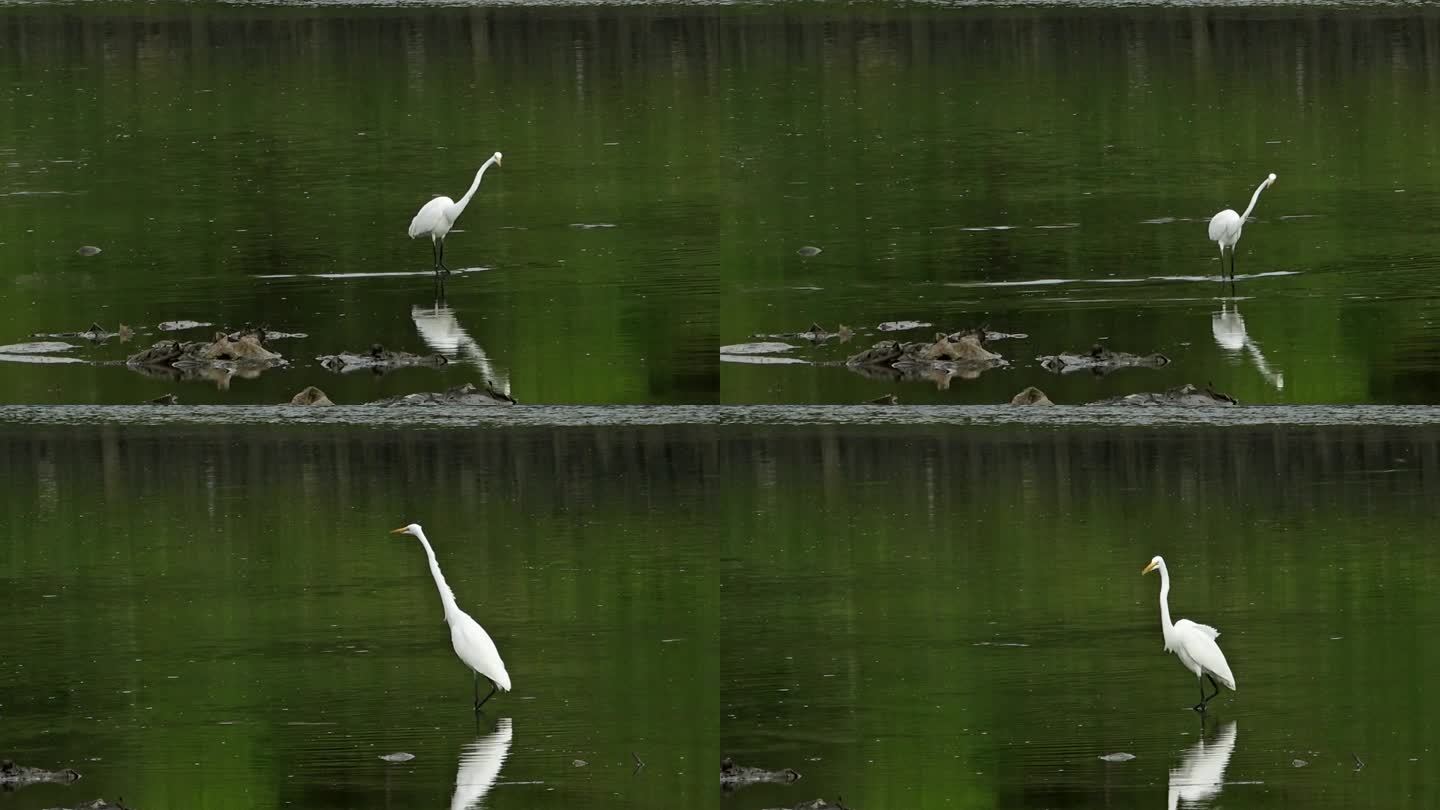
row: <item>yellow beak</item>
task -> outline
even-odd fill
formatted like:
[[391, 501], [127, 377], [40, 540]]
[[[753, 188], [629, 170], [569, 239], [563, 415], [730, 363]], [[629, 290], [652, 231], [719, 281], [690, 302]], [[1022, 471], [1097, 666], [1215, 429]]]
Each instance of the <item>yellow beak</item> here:
[[1151, 571], [1156, 569], [1158, 566], [1153, 560], [1141, 571], [1142, 575], [1147, 574]]
[[392, 530], [390, 533], [393, 534], [402, 534], [406, 532], [407, 527], [403, 527]]

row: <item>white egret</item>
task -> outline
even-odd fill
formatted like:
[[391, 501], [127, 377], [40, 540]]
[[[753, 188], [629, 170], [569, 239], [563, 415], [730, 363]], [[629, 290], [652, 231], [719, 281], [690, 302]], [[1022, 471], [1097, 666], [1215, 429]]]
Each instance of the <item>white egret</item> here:
[[427, 234], [432, 240], [432, 250], [435, 272], [450, 273], [443, 263], [443, 246], [445, 238], [478, 189], [483, 176], [491, 165], [501, 165], [502, 154], [496, 151], [479, 169], [472, 184], [464, 196], [457, 202], [446, 196], [433, 198], [422, 207], [412, 220], [407, 233], [413, 239]]
[[[1161, 577], [1160, 602], [1164, 647], [1166, 651], [1175, 653], [1185, 667], [1195, 673], [1200, 686], [1201, 702], [1192, 708], [1199, 712], [1205, 712], [1208, 701], [1220, 693], [1217, 680], [1233, 691], [1237, 691], [1235, 680], [1228, 663], [1215, 640], [1220, 633], [1215, 628], [1183, 619], [1172, 624], [1168, 603], [1170, 581], [1167, 567], [1162, 557], [1157, 554], [1141, 572], [1146, 574], [1158, 568]], [[1209, 679], [1214, 692], [1207, 697], [1204, 688], [1204, 678]]]
[[1231, 262], [1230, 278], [1234, 279], [1235, 247], [1242, 234], [1243, 225], [1256, 205], [1262, 191], [1276, 181], [1276, 175], [1271, 173], [1256, 189], [1248, 206], [1243, 214], [1237, 214], [1233, 209], [1226, 209], [1219, 212], [1210, 220], [1208, 232], [1210, 240], [1219, 243], [1222, 278], [1224, 274], [1224, 254], [1228, 247], [1230, 252]]
[[[511, 690], [511, 680], [495, 645], [484, 629], [471, 617], [458, 607], [453, 593], [442, 574], [435, 555], [420, 525], [413, 523], [394, 530], [391, 534], [407, 534], [417, 538], [425, 550], [433, 577], [438, 590], [444, 611], [445, 620], [450, 626], [452, 643], [457, 656], [473, 671], [475, 678], [475, 707], [477, 711], [498, 690], [507, 692]], [[482, 700], [478, 694], [478, 679], [482, 675], [493, 684], [491, 690]]]

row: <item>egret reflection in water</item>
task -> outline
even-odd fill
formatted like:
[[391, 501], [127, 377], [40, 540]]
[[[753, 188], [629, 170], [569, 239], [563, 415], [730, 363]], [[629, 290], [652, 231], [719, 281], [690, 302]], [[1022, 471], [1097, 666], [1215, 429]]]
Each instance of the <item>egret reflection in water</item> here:
[[1237, 730], [1237, 721], [1232, 721], [1223, 726], [1208, 744], [1203, 736], [1196, 744], [1182, 753], [1180, 766], [1169, 771], [1167, 807], [1171, 810], [1184, 806], [1198, 808], [1209, 807], [1219, 795], [1223, 786], [1225, 772], [1235, 745]]
[[1257, 344], [1248, 335], [1243, 317], [1237, 307], [1228, 302], [1223, 302], [1221, 311], [1212, 313], [1212, 334], [1217, 344], [1223, 349], [1232, 354], [1248, 351], [1257, 369], [1264, 378], [1279, 391], [1284, 389], [1283, 373], [1273, 371]]
[[451, 810], [472, 810], [477, 809], [496, 781], [511, 744], [513, 732], [512, 719], [507, 717], [500, 719], [491, 733], [482, 735], [462, 749], [456, 776], [455, 791], [452, 798]]
[[507, 396], [511, 395], [510, 380], [507, 371], [495, 365], [483, 348], [473, 339], [459, 322], [454, 309], [448, 306], [442, 294], [431, 307], [411, 306], [411, 317], [421, 337], [430, 349], [452, 361], [465, 359], [478, 368], [484, 381], [494, 390], [503, 393]]

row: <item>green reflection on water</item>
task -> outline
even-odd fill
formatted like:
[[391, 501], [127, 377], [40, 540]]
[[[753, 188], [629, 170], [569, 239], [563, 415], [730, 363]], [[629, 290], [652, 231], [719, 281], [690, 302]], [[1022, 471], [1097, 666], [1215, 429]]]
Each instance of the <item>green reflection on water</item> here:
[[[1240, 686], [1213, 701], [1207, 736], [1234, 720], [1239, 727], [1221, 801], [1224, 807], [1268, 806], [1278, 793], [1306, 806], [1423, 805], [1437, 800], [1427, 729], [1439, 719], [1423, 698], [1426, 671], [1440, 663], [1427, 639], [1440, 625], [1427, 584], [1440, 574], [1440, 556], [1428, 540], [1440, 460], [1440, 434], [1431, 429], [1036, 430], [842, 427], [740, 429], [722, 439], [721, 475], [726, 479], [721, 611], [723, 749], [738, 761], [793, 767], [804, 774], [805, 795], [842, 796], [856, 807], [1160, 806], [1170, 768], [1180, 767], [1198, 732], [1195, 679], [1161, 648], [1156, 579], [1138, 574], [1153, 554], [1163, 553], [1172, 567], [1172, 613], [1214, 625]], [[765, 789], [743, 807], [777, 806], [794, 790]], [[1119, 750], [1137, 755], [1132, 762], [1111, 765], [1096, 758]], [[1357, 779], [1351, 752], [1368, 764]]]
[[[411, 432], [188, 429], [164, 431], [137, 429], [0, 432], [6, 542], [0, 548], [0, 604], [8, 618], [0, 688], [7, 755], [27, 764], [67, 764], [86, 774], [75, 788], [26, 788], [17, 810], [103, 795], [141, 807], [438, 806], [450, 799], [462, 748], [475, 741], [470, 675], [455, 658], [421, 548], [386, 533], [409, 520], [423, 521], [460, 604], [488, 629], [506, 659], [516, 690], [491, 700], [478, 734], [508, 721], [514, 741], [486, 807], [700, 807], [712, 795], [717, 746], [717, 594], [705, 514], [713, 512], [714, 448], [703, 432], [684, 428]], [[417, 755], [411, 763], [387, 766], [376, 757], [400, 750]], [[632, 751], [647, 764], [636, 774]]]
[[[722, 343], [842, 323], [866, 331], [849, 344], [788, 353], [819, 361], [839, 360], [888, 336], [873, 331], [880, 322], [915, 318], [950, 330], [979, 325], [1031, 336], [995, 346], [1016, 368], [929, 384], [871, 380], [834, 367], [721, 365], [723, 402], [855, 404], [895, 390], [904, 402], [1001, 403], [1032, 383], [1063, 405], [1206, 380], [1249, 403], [1434, 402], [1440, 389], [1433, 350], [1440, 310], [1431, 280], [1440, 265], [1440, 237], [1432, 226], [1440, 193], [1440, 111], [1430, 101], [1440, 77], [1440, 19], [1433, 8], [1207, 7], [1176, 8], [807, 8], [757, 11], [726, 26], [725, 41], [745, 57], [724, 100], [739, 160], [722, 222]], [[1036, 356], [1087, 350], [1101, 339], [1116, 350], [1165, 353], [1176, 362], [1164, 370], [1056, 376], [1039, 369]], [[1254, 187], [1272, 171], [1280, 178], [1262, 197], [1239, 245], [1235, 288], [1213, 281], [1219, 266], [1205, 224], [1221, 208], [1243, 210]], [[818, 257], [796, 255], [802, 244], [823, 247]], [[934, 328], [898, 336], [929, 339]]]
[[[146, 327], [181, 317], [235, 326], [253, 322], [312, 335], [279, 348], [299, 367], [235, 382], [227, 392], [196, 382], [178, 387], [184, 402], [283, 402], [306, 384], [319, 384], [341, 403], [480, 380], [473, 359], [440, 375], [414, 370], [379, 378], [318, 370], [313, 357], [372, 345], [426, 351], [411, 307], [432, 307], [437, 297], [427, 276], [322, 279], [314, 274], [427, 271], [430, 245], [405, 238], [410, 217], [434, 194], [461, 195], [484, 158], [501, 149], [505, 167], [492, 171], [446, 243], [451, 267], [490, 269], [449, 279], [445, 298], [460, 326], [509, 377], [520, 401], [556, 403], [712, 402], [717, 398], [715, 210], [719, 146], [709, 125], [713, 64], [703, 45], [710, 21], [654, 11], [596, 13], [584, 10], [316, 8], [88, 4], [0, 7], [0, 234], [0, 309], [9, 323], [0, 345], [39, 332], [81, 330], [96, 322]], [[2, 363], [5, 402], [141, 402], [177, 387], [112, 367], [38, 368]], [[77, 351], [89, 359], [121, 359], [136, 347]], [[82, 243], [102, 247], [99, 257], [74, 255]]]

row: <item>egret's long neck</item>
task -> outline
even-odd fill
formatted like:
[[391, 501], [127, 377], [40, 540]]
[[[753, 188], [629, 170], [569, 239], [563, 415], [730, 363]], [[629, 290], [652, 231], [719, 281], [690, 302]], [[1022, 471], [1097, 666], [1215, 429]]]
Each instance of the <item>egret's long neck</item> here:
[[[1267, 177], [1267, 180], [1262, 182], [1255, 191], [1248, 206], [1241, 216], [1242, 223], [1247, 220], [1250, 214], [1256, 206], [1259, 197], [1261, 193], [1267, 186], [1269, 182]], [[476, 182], [478, 186], [478, 176]], [[472, 194], [474, 189], [472, 187]], [[468, 194], [466, 198], [468, 201]]]
[[1167, 640], [1173, 631], [1173, 625], [1168, 604], [1168, 597], [1170, 589], [1170, 581], [1167, 568], [1162, 564], [1159, 568], [1161, 579], [1161, 584], [1159, 600], [1160, 604], [1163, 632]]
[[452, 220], [458, 217], [468, 204], [478, 189], [481, 183], [484, 174], [495, 161], [493, 156], [486, 161], [478, 171], [471, 186], [466, 193], [452, 208]]
[[423, 532], [419, 531], [417, 536], [427, 555], [430, 568], [440, 596], [447, 621], [454, 614], [458, 612], [458, 608], [454, 595], [442, 573], [433, 550]]

